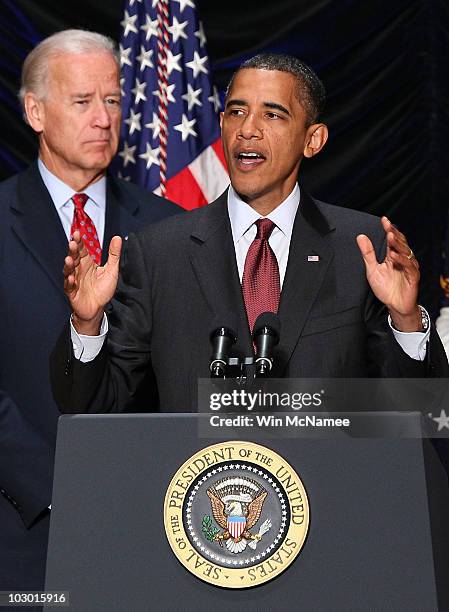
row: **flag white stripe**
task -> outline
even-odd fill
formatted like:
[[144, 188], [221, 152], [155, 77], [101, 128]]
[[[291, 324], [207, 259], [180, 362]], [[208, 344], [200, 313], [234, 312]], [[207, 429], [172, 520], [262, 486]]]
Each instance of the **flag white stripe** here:
[[230, 182], [229, 177], [223, 165], [214, 150], [212, 146], [208, 146], [193, 162], [190, 163], [188, 167], [208, 202], [215, 200], [226, 189]]

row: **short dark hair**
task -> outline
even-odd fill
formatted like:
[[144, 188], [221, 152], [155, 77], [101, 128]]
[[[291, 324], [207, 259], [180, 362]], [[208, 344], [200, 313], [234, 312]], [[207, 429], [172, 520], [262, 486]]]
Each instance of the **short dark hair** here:
[[297, 90], [297, 97], [306, 112], [307, 120], [310, 125], [316, 122], [324, 107], [326, 95], [324, 85], [313, 70], [307, 64], [295, 57], [285, 54], [263, 53], [255, 56], [245, 61], [241, 65], [231, 78], [226, 93], [227, 98], [236, 75], [238, 74], [240, 70], [252, 68], [266, 70], [272, 70], [290, 73], [295, 77], [298, 85]]

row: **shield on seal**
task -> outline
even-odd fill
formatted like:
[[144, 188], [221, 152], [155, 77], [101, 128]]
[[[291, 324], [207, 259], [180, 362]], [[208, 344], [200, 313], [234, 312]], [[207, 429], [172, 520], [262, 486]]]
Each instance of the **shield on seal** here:
[[246, 526], [246, 518], [242, 516], [227, 516], [227, 528], [231, 536], [235, 539], [239, 538], [244, 531]]

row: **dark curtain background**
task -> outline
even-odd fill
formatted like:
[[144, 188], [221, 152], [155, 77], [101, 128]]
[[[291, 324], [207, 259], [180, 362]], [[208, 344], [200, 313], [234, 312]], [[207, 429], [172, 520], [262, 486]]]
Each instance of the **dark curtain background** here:
[[[449, 1], [441, 0], [278, 0], [272, 3], [250, 0], [220, 4], [206, 0], [196, 1], [204, 25], [216, 84], [223, 90], [233, 70], [242, 60], [261, 50], [288, 52], [310, 63], [322, 78], [328, 91], [328, 100], [323, 119], [330, 126], [330, 141], [318, 157], [304, 164], [301, 171], [301, 181], [313, 195], [331, 202], [381, 215], [386, 214], [406, 233], [421, 263], [422, 277], [422, 302], [435, 313], [438, 308], [441, 246], [445, 230], [449, 197], [449, 165], [446, 150], [449, 133]], [[21, 169], [35, 156], [36, 142], [30, 129], [22, 122], [16, 96], [19, 85], [20, 66], [28, 51], [42, 38], [55, 31], [69, 27], [93, 29], [119, 39], [123, 7], [122, 0], [111, 0], [94, 5], [91, 0], [0, 0], [0, 178], [5, 178]]]

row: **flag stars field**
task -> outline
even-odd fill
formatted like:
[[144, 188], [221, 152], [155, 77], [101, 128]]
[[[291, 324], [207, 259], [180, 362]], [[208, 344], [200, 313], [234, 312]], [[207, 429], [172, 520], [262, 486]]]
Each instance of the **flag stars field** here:
[[193, 59], [189, 62], [186, 63], [186, 66], [193, 70], [193, 77], [196, 79], [200, 73], [208, 74], [208, 69], [203, 65], [208, 61], [207, 55], [201, 58], [198, 52], [194, 51]]
[[135, 25], [135, 23], [137, 19], [137, 15], [132, 15], [131, 17], [125, 9], [125, 17], [123, 21], [121, 21], [121, 24], [124, 29], [124, 37], [126, 38], [130, 32], [132, 32], [137, 33], [138, 31]]
[[188, 24], [188, 21], [184, 21], [183, 23], [179, 23], [175, 15], [173, 19], [172, 25], [167, 28], [170, 33], [172, 34], [174, 43], [176, 43], [180, 37], [187, 39], [187, 34], [185, 33], [185, 29]]
[[146, 67], [150, 68], [154, 68], [154, 64], [152, 62], [153, 49], [145, 50], [145, 46], [141, 45], [141, 51], [140, 55], [135, 58], [140, 62], [140, 71], [142, 72]]
[[196, 138], [197, 134], [193, 127], [196, 122], [196, 118], [189, 121], [186, 115], [182, 113], [182, 119], [181, 124], [175, 125], [174, 129], [180, 132], [182, 137], [182, 141], [185, 142], [190, 134]]
[[164, 2], [127, 0], [124, 8], [120, 52], [122, 71], [122, 108], [121, 149], [112, 169], [121, 177], [128, 178], [149, 190], [162, 195], [188, 209], [203, 205], [219, 196], [230, 183], [221, 144], [219, 122], [220, 98], [211, 81], [206, 45], [206, 37], [193, 0], [164, 0]]

